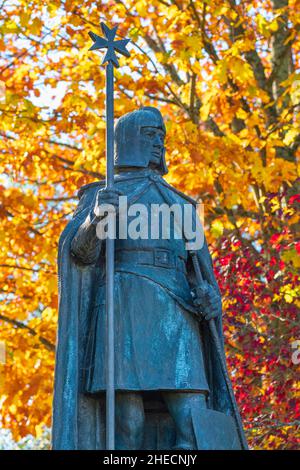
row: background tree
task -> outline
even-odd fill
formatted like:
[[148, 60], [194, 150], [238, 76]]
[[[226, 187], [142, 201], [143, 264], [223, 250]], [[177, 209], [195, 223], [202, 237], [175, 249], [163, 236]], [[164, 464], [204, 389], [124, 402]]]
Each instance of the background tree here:
[[298, 0], [204, 0], [115, 0], [89, 1], [53, 0], [46, 3], [36, 0], [2, 0], [0, 11], [0, 68], [2, 88], [0, 139], [1, 193], [0, 199], [1, 339], [6, 341], [7, 358], [2, 370], [2, 420], [17, 440], [28, 433], [41, 436], [44, 425], [50, 426], [57, 305], [56, 256], [58, 238], [76, 203], [76, 191], [82, 185], [102, 177], [104, 172], [105, 131], [104, 120], [104, 70], [99, 65], [102, 57], [87, 52], [90, 42], [88, 31], [99, 27], [99, 19], [119, 26], [119, 35], [132, 38], [131, 57], [117, 72], [116, 93], [116, 117], [143, 104], [158, 105], [166, 118], [168, 159], [170, 166], [169, 181], [205, 204], [205, 228], [215, 260], [216, 271], [224, 297], [227, 355], [236, 394], [253, 448], [295, 448], [299, 413], [296, 400], [296, 351], [292, 359], [294, 342], [300, 337], [297, 328], [297, 276], [299, 245], [296, 240], [299, 223], [296, 211], [300, 201], [297, 168], [300, 141], [299, 116], [300, 91], [299, 52], [300, 9]]

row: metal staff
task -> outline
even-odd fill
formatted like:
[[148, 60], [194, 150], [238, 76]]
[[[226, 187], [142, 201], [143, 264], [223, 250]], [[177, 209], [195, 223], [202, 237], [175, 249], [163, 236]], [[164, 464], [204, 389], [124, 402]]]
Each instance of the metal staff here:
[[[223, 376], [225, 380], [229, 395], [232, 407], [237, 430], [240, 440], [243, 449], [248, 449], [248, 447], [244, 432], [242, 423], [240, 415], [235, 399], [230, 379], [228, 373], [226, 364], [222, 348], [214, 319], [213, 318], [208, 321], [209, 327], [210, 332], [216, 349], [218, 358], [220, 363]], [[197, 284], [200, 286], [204, 279], [203, 278], [199, 263], [198, 257], [196, 252], [192, 251], [191, 253]]]
[[[88, 32], [94, 43], [89, 50], [108, 49], [103, 59], [102, 64], [107, 62], [106, 71], [106, 189], [112, 190], [114, 187], [114, 67], [119, 67], [119, 63], [116, 55], [115, 50], [128, 58], [131, 54], [125, 49], [130, 39], [114, 40], [117, 32], [117, 27], [110, 29], [104, 23], [100, 23], [105, 39], [92, 32]], [[106, 383], [106, 448], [113, 451], [115, 447], [115, 385], [114, 368], [115, 364], [114, 351], [114, 252], [115, 247], [113, 238], [107, 237], [106, 244], [106, 306], [107, 328]]]

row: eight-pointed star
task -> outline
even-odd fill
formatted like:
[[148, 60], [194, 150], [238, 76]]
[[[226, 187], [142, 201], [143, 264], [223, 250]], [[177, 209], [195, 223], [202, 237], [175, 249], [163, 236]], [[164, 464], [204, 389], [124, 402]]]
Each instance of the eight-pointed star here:
[[94, 42], [94, 43], [89, 50], [96, 50], [100, 49], [107, 48], [107, 51], [103, 59], [102, 64], [110, 60], [116, 67], [119, 67], [119, 63], [116, 55], [115, 50], [125, 56], [129, 57], [130, 54], [126, 47], [130, 39], [125, 39], [113, 41], [116, 35], [117, 26], [111, 29], [107, 27], [104, 23], [101, 23], [101, 27], [104, 35], [107, 38], [105, 39], [92, 32], [88, 32], [90, 36]]

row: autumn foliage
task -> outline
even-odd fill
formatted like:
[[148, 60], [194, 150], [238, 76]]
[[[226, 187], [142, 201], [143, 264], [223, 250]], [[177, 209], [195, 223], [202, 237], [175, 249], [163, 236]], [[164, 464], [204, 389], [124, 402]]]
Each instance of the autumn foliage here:
[[11, 429], [16, 440], [29, 433], [40, 436], [44, 425], [50, 426], [57, 310], [56, 261], [58, 238], [76, 204], [76, 192], [83, 184], [102, 178], [105, 170], [105, 71], [101, 65], [101, 54], [88, 52], [91, 42], [87, 31], [99, 31], [99, 19], [119, 26], [119, 35], [131, 38], [131, 58], [120, 58], [121, 67], [116, 71], [115, 117], [146, 104], [158, 105], [167, 122], [167, 158], [170, 169], [168, 181], [205, 204], [205, 230], [215, 261], [215, 269], [224, 298], [224, 323], [228, 364], [251, 447], [261, 449], [296, 449], [299, 424], [299, 404], [296, 393], [297, 355], [292, 347], [300, 336], [297, 326], [299, 250], [299, 183], [297, 177], [300, 137], [300, 83], [299, 60], [300, 5], [298, 0], [152, 0], [80, 1], [0, 0], [0, 168], [0, 261], [1, 339], [6, 345], [6, 363], [1, 366], [1, 417], [3, 426]]

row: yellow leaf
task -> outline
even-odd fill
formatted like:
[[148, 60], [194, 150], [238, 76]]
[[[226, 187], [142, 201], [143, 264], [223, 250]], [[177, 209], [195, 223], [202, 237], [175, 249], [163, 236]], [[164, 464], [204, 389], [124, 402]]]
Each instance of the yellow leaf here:
[[223, 233], [224, 228], [223, 223], [219, 220], [214, 220], [211, 225], [211, 231], [213, 235], [217, 238], [219, 238]]

